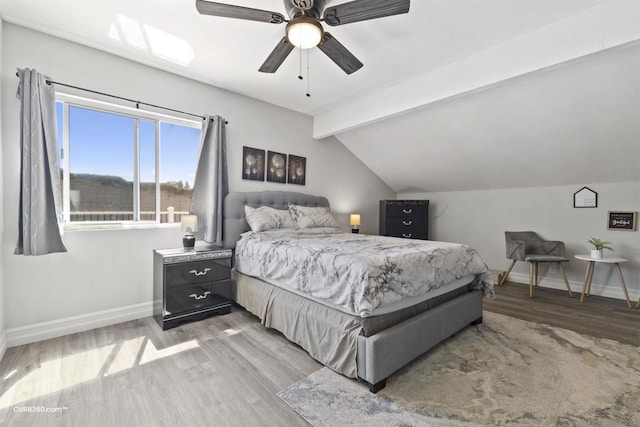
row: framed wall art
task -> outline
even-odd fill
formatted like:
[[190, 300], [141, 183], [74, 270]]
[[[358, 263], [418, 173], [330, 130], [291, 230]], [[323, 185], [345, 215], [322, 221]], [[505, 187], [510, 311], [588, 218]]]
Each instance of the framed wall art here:
[[267, 170], [266, 168], [267, 181], [271, 182], [282, 183], [286, 183], [287, 169], [287, 156], [286, 154], [270, 151], [268, 151], [267, 158]]
[[636, 230], [637, 212], [633, 211], [608, 211], [608, 230], [617, 230], [634, 231]]
[[261, 181], [264, 181], [265, 163], [265, 150], [244, 146], [243, 147], [242, 179]]
[[582, 188], [573, 194], [573, 208], [597, 208], [598, 204], [598, 194], [586, 186]]
[[287, 182], [291, 184], [305, 185], [306, 181], [306, 158], [290, 154], [289, 153], [288, 160], [288, 167]]

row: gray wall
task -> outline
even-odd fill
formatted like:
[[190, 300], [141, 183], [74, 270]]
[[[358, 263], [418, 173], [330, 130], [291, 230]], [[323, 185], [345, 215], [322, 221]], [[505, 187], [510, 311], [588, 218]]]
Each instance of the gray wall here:
[[[2, 272], [5, 270], [3, 256], [0, 255], [0, 359], [1, 359], [6, 348], [5, 323], [4, 292], [4, 275]], [[3, 173], [0, 173], [0, 212], [4, 211]], [[2, 70], [2, 62], [3, 51], [2, 49], [3, 31], [4, 22], [0, 19], [0, 70]], [[0, 242], [4, 242], [4, 215], [0, 215]], [[2, 109], [0, 104], [0, 147], [3, 147], [2, 138]], [[3, 165], [3, 150], [0, 148], [0, 165]], [[2, 96], [2, 85], [0, 85], [0, 100]]]
[[[581, 290], [587, 263], [573, 258], [575, 254], [588, 254], [590, 249], [586, 241], [591, 236], [612, 242], [615, 253], [607, 252], [604, 256], [619, 256], [629, 260], [623, 267], [624, 278], [632, 298], [636, 300], [640, 295], [640, 231], [612, 231], [607, 229], [607, 211], [612, 210], [631, 210], [640, 211], [640, 182], [621, 183], [586, 183], [582, 185], [474, 191], [399, 194], [398, 199], [430, 199], [430, 237], [434, 240], [466, 243], [476, 248], [490, 268], [506, 270], [510, 262], [505, 256], [504, 231], [530, 230], [539, 232], [544, 238], [564, 241], [570, 261], [566, 268], [573, 290]], [[617, 274], [610, 265], [596, 265], [591, 293], [616, 298], [624, 298]], [[573, 193], [586, 185], [598, 193], [598, 208], [573, 208]], [[546, 270], [541, 285], [564, 289], [559, 272]], [[516, 263], [512, 279], [528, 283], [528, 263]]]
[[[3, 227], [0, 260], [4, 265], [0, 278], [4, 282], [5, 300], [12, 302], [1, 306], [6, 312], [5, 324], [10, 345], [43, 338], [36, 330], [40, 327], [62, 334], [81, 324], [86, 328], [149, 314], [152, 300], [152, 249], [181, 246], [181, 234], [176, 226], [129, 229], [82, 231], [67, 231], [64, 236], [69, 252], [38, 257], [14, 256], [19, 173], [18, 120], [19, 102], [15, 99], [16, 67], [31, 67], [59, 81], [195, 113], [215, 113], [223, 115], [230, 123], [227, 134], [230, 183], [230, 191], [288, 190], [327, 196], [342, 227], [348, 228], [348, 214], [356, 211], [363, 215], [363, 232], [375, 232], [377, 228], [377, 200], [396, 196], [389, 188], [334, 138], [317, 141], [312, 138], [312, 121], [310, 117], [190, 80], [86, 47], [39, 33], [5, 22], [2, 41], [2, 142], [2, 172], [5, 184], [0, 187], [5, 202], [2, 208]], [[307, 186], [301, 186], [243, 181], [241, 177], [241, 158], [243, 145], [307, 157]]]

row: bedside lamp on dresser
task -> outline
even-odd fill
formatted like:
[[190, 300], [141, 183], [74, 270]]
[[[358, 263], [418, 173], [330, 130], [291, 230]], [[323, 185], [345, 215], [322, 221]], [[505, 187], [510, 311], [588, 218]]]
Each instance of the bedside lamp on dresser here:
[[351, 214], [350, 217], [350, 224], [352, 227], [352, 233], [359, 233], [359, 227], [361, 222], [360, 218], [360, 214]]

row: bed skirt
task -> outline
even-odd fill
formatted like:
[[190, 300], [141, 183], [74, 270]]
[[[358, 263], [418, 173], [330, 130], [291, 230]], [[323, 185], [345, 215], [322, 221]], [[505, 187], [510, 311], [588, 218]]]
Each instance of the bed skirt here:
[[371, 383], [376, 382], [446, 338], [482, 316], [482, 299], [480, 291], [471, 291], [468, 285], [394, 313], [366, 318], [348, 314], [334, 309], [256, 278], [233, 271], [235, 282], [231, 299], [259, 318], [264, 326], [278, 330], [288, 339], [302, 347], [316, 360], [335, 371], [351, 378], [361, 378]]
[[335, 371], [352, 378], [357, 378], [357, 340], [362, 330], [362, 319], [322, 305], [258, 279], [234, 271], [235, 285], [232, 292], [232, 299], [241, 306], [258, 317], [264, 326], [278, 330], [288, 339], [302, 347], [316, 360]]

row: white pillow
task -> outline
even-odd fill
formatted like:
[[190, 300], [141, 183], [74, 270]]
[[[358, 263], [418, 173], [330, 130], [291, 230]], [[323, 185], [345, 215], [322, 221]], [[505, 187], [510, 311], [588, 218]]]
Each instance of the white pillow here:
[[309, 207], [290, 204], [288, 206], [290, 213], [298, 228], [325, 227], [338, 227], [338, 223], [327, 207]]
[[256, 232], [282, 228], [296, 228], [296, 224], [292, 218], [288, 210], [280, 210], [265, 206], [255, 208], [245, 205], [245, 217], [252, 231]]

